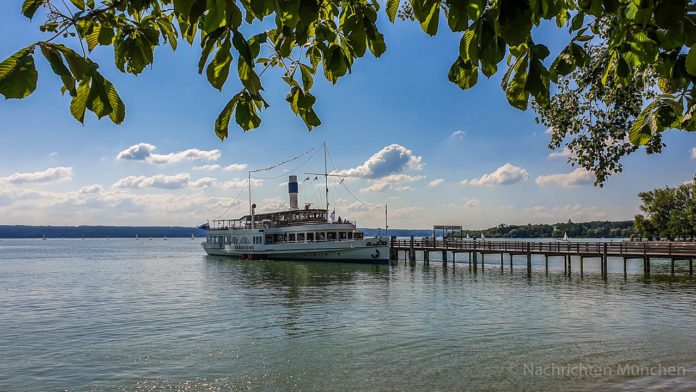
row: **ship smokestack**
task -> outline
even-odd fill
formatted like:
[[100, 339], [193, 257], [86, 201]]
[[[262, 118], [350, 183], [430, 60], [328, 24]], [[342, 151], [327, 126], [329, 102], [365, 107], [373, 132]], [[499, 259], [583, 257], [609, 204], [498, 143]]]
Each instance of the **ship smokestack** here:
[[289, 176], [288, 186], [289, 194], [290, 210], [298, 210], [298, 187], [297, 176], [293, 175]]

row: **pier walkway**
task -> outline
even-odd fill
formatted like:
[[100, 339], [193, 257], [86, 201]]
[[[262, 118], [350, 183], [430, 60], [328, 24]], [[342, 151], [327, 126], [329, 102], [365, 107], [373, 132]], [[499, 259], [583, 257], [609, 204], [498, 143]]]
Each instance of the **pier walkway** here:
[[527, 274], [532, 273], [531, 258], [533, 254], [545, 255], [545, 269], [548, 274], [548, 257], [564, 257], [564, 272], [569, 275], [572, 271], [573, 257], [579, 262], [579, 271], [583, 275], [585, 258], [599, 258], [601, 275], [606, 278], [609, 258], [621, 258], [623, 262], [623, 270], [626, 274], [626, 263], [630, 258], [643, 260], [644, 272], [649, 275], [651, 258], [671, 260], [671, 273], [674, 274], [676, 261], [689, 261], [689, 274], [693, 274], [693, 261], [696, 257], [696, 243], [690, 242], [643, 241], [639, 242], [622, 241], [618, 242], [537, 241], [489, 240], [455, 239], [436, 240], [431, 237], [417, 239], [413, 237], [401, 241], [392, 236], [390, 243], [390, 257], [398, 260], [399, 251], [404, 251], [406, 260], [415, 263], [416, 252], [422, 252], [424, 262], [429, 264], [430, 252], [438, 252], [442, 253], [442, 263], [446, 265], [450, 253], [453, 265], [458, 254], [467, 253], [467, 259], [473, 270], [477, 271], [479, 255], [481, 260], [480, 269], [484, 269], [486, 255], [500, 254], [500, 268], [503, 268], [505, 254], [509, 255], [510, 270], [512, 270], [513, 255], [525, 255]]

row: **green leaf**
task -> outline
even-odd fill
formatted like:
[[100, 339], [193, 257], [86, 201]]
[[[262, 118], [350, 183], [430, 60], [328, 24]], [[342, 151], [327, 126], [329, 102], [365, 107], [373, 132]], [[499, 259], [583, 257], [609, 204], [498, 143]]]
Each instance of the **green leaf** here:
[[658, 131], [657, 122], [655, 115], [653, 111], [654, 105], [652, 104], [647, 106], [634, 123], [629, 133], [629, 140], [635, 145], [646, 145]]
[[686, 70], [690, 75], [695, 76], [696, 76], [696, 48], [695, 50], [693, 45], [689, 51], [689, 52], [686, 57]]
[[72, 4], [73, 4], [82, 11], [86, 10], [85, 9], [85, 1], [83, 0], [70, 0]]
[[204, 19], [203, 30], [207, 33], [209, 33], [224, 25], [225, 18], [226, 0], [207, 0], [206, 5], [207, 13]]
[[301, 73], [303, 86], [306, 91], [310, 90], [312, 88], [313, 84], [313, 69], [307, 65], [301, 64], [300, 63], [300, 67]]
[[470, 62], [465, 62], [458, 56], [457, 58], [451, 67], [448, 74], [448, 79], [462, 89], [468, 89], [472, 87], [477, 83], [478, 75], [478, 66], [469, 61]]
[[232, 114], [237, 104], [238, 99], [240, 94], [237, 94], [228, 102], [221, 112], [217, 118], [215, 122], [215, 132], [218, 137], [223, 141], [228, 136], [228, 132], [229, 124]]
[[73, 96], [76, 94], [75, 88], [76, 82], [69, 70], [65, 65], [62, 57], [59, 51], [49, 44], [42, 44], [40, 47], [42, 53], [51, 66], [52, 70], [59, 76], [60, 76], [66, 90]]
[[104, 89], [106, 92], [107, 98], [112, 110], [109, 114], [110, 119], [116, 124], [121, 124], [125, 117], [125, 106], [123, 102], [117, 92], [112, 83], [105, 79], [104, 80]]
[[459, 54], [460, 58], [465, 62], [469, 61], [477, 63], [479, 58], [479, 51], [478, 44], [476, 36], [476, 29], [470, 29], [465, 33], [460, 41]]
[[89, 110], [95, 113], [99, 119], [111, 113], [112, 109], [109, 102], [105, 86], [105, 79], [97, 71], [93, 72], [92, 81], [87, 99], [86, 106]]
[[211, 62], [208, 66], [206, 72], [208, 81], [218, 90], [222, 90], [222, 88], [227, 79], [232, 58], [230, 51], [231, 45], [230, 41], [228, 38], [219, 49]]
[[175, 50], [177, 49], [177, 42], [178, 36], [176, 31], [170, 21], [167, 19], [162, 18], [157, 21], [161, 31], [163, 31], [172, 49]]
[[4, 95], [6, 99], [13, 98], [23, 98], [31, 94], [36, 88], [38, 74], [35, 68], [33, 57], [33, 47], [28, 47], [17, 52], [5, 60], [0, 65], [0, 94]]
[[258, 127], [262, 120], [258, 117], [255, 104], [251, 97], [247, 94], [241, 94], [237, 103], [235, 117], [237, 124], [241, 126], [243, 130], [247, 131]]
[[70, 110], [73, 116], [79, 121], [84, 124], [84, 117], [86, 109], [87, 103], [87, 98], [89, 94], [90, 89], [89, 85], [89, 81], [85, 79], [81, 81], [77, 89], [76, 96], [72, 100], [70, 106]]
[[418, 0], [413, 2], [414, 14], [419, 21], [423, 31], [432, 36], [436, 35], [438, 30], [440, 9], [440, 2], [436, 0]]
[[43, 4], [44, 0], [25, 0], [22, 6], [22, 12], [21, 10], [22, 15], [31, 19], [37, 10], [39, 6]]
[[91, 33], [86, 35], [85, 39], [88, 45], [88, 51], [91, 52], [99, 43], [99, 37], [101, 29], [101, 25], [97, 24], [98, 25], [94, 25]]
[[388, 0], [387, 3], [386, 8], [386, 12], [391, 23], [394, 23], [395, 17], [398, 10], [400, 4], [400, 0]]
[[498, 19], [498, 24], [500, 29], [500, 33], [504, 40], [511, 46], [515, 46], [527, 41], [527, 39], [530, 35], [533, 23], [532, 16], [532, 11], [528, 0], [500, 0], [499, 4], [500, 12]]
[[447, 20], [451, 31], [456, 32], [463, 31], [468, 28], [468, 15], [467, 2], [458, 0], [448, 0], [447, 2], [449, 9], [447, 15]]
[[252, 95], [257, 94], [259, 90], [262, 90], [262, 87], [260, 79], [252, 67], [245, 61], [240, 57], [238, 60], [238, 72], [240, 79], [244, 86]]
[[526, 55], [522, 58], [518, 59], [514, 66], [515, 75], [506, 87], [506, 96], [509, 102], [512, 106], [521, 110], [526, 110], [528, 104], [529, 92], [526, 88], [527, 78], [528, 77], [527, 73], [528, 59]]

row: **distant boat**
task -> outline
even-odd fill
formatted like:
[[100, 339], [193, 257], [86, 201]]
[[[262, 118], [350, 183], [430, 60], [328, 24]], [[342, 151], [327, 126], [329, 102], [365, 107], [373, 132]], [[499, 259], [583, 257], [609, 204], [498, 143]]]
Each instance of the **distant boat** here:
[[149, 240], [152, 240], [152, 237], [150, 236]]
[[194, 234], [191, 235], [191, 240], [195, 240]]
[[135, 239], [138, 240], [139, 240], [138, 234], [136, 232]]
[[166, 234], [163, 239], [164, 241], [168, 241], [167, 240]]
[[470, 239], [470, 236], [467, 232], [466, 238], [469, 239]]
[[107, 234], [106, 240], [109, 240], [109, 236]]
[[486, 239], [484, 234], [481, 232], [481, 239], [484, 240]]
[[567, 232], [564, 232], [564, 236], [562, 240], [563, 241], [569, 241], [569, 239], [567, 235]]
[[47, 240], [45, 233], [44, 232], [42, 239], [43, 240]]

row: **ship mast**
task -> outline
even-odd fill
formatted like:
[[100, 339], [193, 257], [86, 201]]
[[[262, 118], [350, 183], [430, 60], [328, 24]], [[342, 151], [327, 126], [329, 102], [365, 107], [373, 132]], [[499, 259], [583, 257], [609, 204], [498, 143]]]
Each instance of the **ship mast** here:
[[327, 222], [330, 220], [329, 215], [329, 204], [328, 194], [329, 192], [328, 187], [328, 183], [327, 162], [327, 156], [326, 143], [325, 140], [323, 144], [324, 152], [324, 164], [325, 168], [324, 175], [325, 181], [326, 203]]

